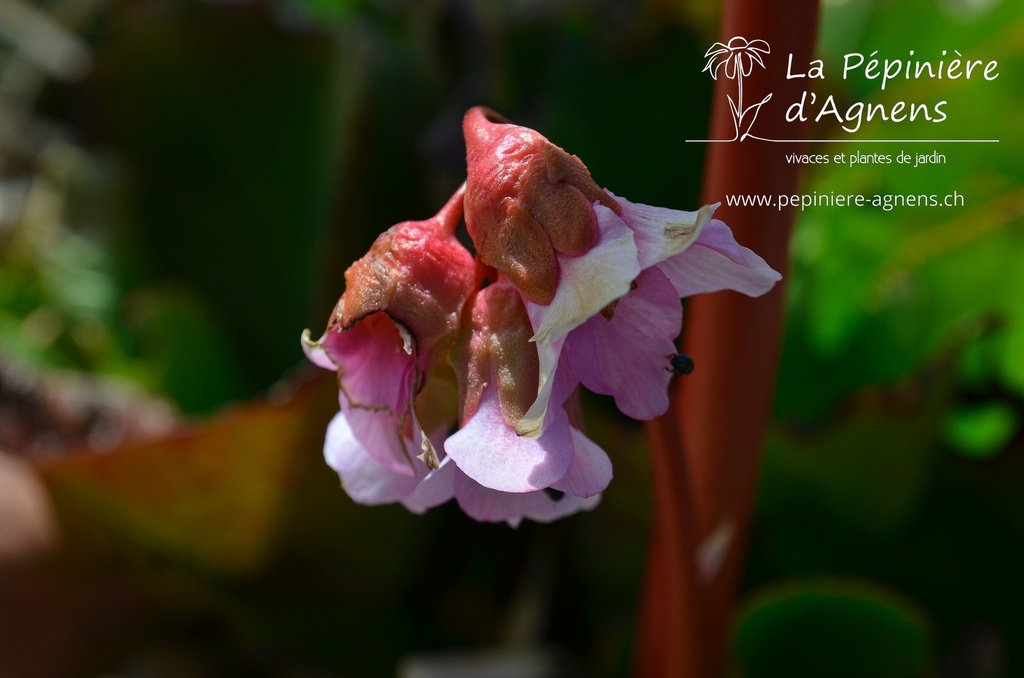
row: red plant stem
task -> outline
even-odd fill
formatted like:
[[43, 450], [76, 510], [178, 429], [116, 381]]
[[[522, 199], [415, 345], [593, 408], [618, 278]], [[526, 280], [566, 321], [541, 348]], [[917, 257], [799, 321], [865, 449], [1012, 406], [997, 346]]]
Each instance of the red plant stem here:
[[[769, 420], [782, 332], [784, 289], [781, 284], [765, 296], [754, 300], [730, 291], [695, 297], [688, 304], [683, 350], [695, 358], [695, 373], [673, 383], [669, 414], [648, 424], [646, 429], [651, 452], [655, 510], [635, 669], [637, 676], [714, 677], [724, 674], [734, 606], [741, 579], [764, 434]], [[789, 54], [796, 70], [806, 68], [812, 58], [818, 15], [818, 0], [726, 0], [723, 15], [723, 42], [734, 36], [766, 40], [771, 48], [763, 70], [757, 67], [743, 82], [750, 101], [759, 101], [770, 92], [773, 96], [751, 130], [758, 136], [779, 140], [803, 138], [803, 125], [785, 122], [782, 111], [812, 85], [804, 78], [787, 79]], [[784, 155], [799, 150], [800, 144], [747, 141], [709, 144], [703, 195], [706, 202], [723, 201], [726, 194], [792, 195], [799, 189], [800, 165], [787, 163]], [[795, 210], [723, 206], [715, 215], [728, 223], [739, 242], [761, 255], [785, 277], [788, 271], [788, 243]], [[725, 524], [733, 530], [722, 567], [708, 583], [698, 582], [694, 560], [697, 545]], [[726, 97], [737, 84], [723, 77], [715, 84], [710, 139], [729, 139], [735, 124]]]
[[655, 507], [645, 580], [645, 588], [635, 664], [635, 675], [639, 678], [650, 676], [677, 676], [682, 678], [704, 676], [702, 644], [699, 631], [700, 615], [696, 613], [700, 605], [694, 561], [695, 529], [689, 491], [690, 480], [686, 462], [681, 450], [681, 437], [676, 418], [670, 413], [648, 423], [645, 431], [651, 459], [652, 489], [655, 500]]

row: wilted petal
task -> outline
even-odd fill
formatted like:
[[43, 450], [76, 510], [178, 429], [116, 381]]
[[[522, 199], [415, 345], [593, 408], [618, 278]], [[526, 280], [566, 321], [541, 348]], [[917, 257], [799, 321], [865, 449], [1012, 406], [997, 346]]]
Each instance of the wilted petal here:
[[465, 474], [486, 487], [504, 492], [527, 492], [546, 488], [564, 476], [572, 460], [573, 443], [566, 414], [561, 408], [554, 416], [559, 417], [538, 439], [519, 436], [505, 421], [501, 413], [496, 388], [492, 386], [485, 389], [477, 410], [458, 432], [449, 437], [444, 445], [445, 451]]
[[375, 460], [355, 437], [344, 413], [338, 412], [328, 426], [324, 452], [326, 463], [339, 474], [344, 489], [355, 502], [367, 505], [375, 505], [395, 502], [412, 493], [426, 473], [425, 466], [414, 475], [408, 464], [409, 475], [399, 474]]
[[542, 381], [537, 399], [516, 426], [518, 435], [536, 438], [553, 423], [559, 420], [558, 417], [547, 417], [547, 412], [552, 409], [556, 411], [560, 410], [579, 385], [579, 379], [566, 361], [560, 359], [567, 338], [557, 340], [552, 346], [538, 345]]
[[312, 340], [310, 331], [306, 328], [301, 335], [301, 342], [303, 350], [308, 359], [321, 368], [333, 371], [337, 371], [337, 365], [332, 358], [327, 345], [330, 340], [332, 342], [337, 332], [327, 332], [317, 341]]
[[572, 372], [586, 388], [597, 393], [614, 396], [617, 407], [626, 415], [638, 419], [650, 419], [664, 413], [668, 406], [667, 386], [672, 375], [668, 360], [675, 352], [675, 339], [679, 333], [682, 320], [682, 306], [673, 285], [657, 268], [644, 270], [636, 282], [638, 287], [618, 301], [611, 319], [599, 314], [570, 334], [563, 349], [563, 360], [567, 360]]
[[410, 451], [403, 437], [402, 430], [412, 396], [416, 367], [412, 341], [408, 334], [383, 313], [377, 313], [358, 322], [349, 330], [331, 329], [317, 342], [310, 342], [304, 334], [303, 346], [311, 360], [320, 365], [325, 361], [338, 372], [339, 400], [353, 436], [375, 461], [399, 474], [409, 476], [413, 474]]
[[578, 257], [560, 257], [561, 279], [553, 302], [546, 306], [527, 301], [526, 305], [530, 320], [536, 332], [532, 340], [536, 342], [539, 361], [538, 397], [516, 426], [516, 430], [520, 435], [536, 438], [546, 430], [545, 417], [550, 407], [560, 407], [573, 388], [574, 383], [562, 392], [562, 400], [552, 396], [557, 383], [552, 379], [556, 374], [565, 336], [629, 291], [631, 284], [640, 272], [632, 230], [608, 208], [596, 203], [595, 207], [601, 227], [601, 238], [598, 244], [585, 255]]
[[327, 344], [340, 373], [339, 382], [342, 389], [341, 398], [348, 399], [353, 406], [384, 409], [394, 414], [402, 413], [410, 398], [415, 362], [411, 343], [396, 324], [383, 313], [378, 313], [359, 322], [348, 331], [330, 333]]
[[685, 251], [660, 263], [657, 267], [668, 276], [680, 297], [726, 289], [731, 289], [753, 297], [767, 293], [782, 276], [770, 267], [760, 256], [735, 241], [729, 228], [720, 220], [712, 220], [703, 230], [697, 241]]

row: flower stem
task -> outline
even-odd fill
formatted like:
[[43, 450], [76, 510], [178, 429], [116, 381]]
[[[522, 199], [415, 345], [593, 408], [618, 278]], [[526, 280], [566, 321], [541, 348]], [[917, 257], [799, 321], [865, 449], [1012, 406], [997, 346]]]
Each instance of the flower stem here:
[[678, 676], [682, 678], [704, 676], [699, 607], [695, 562], [692, 556], [696, 547], [694, 518], [686, 460], [680, 448], [682, 438], [675, 418], [670, 413], [647, 423], [645, 431], [649, 448], [655, 508], [645, 581], [644, 600], [640, 618], [639, 638], [634, 670], [635, 676]]
[[[756, 300], [729, 291], [699, 296], [689, 301], [683, 351], [697, 359], [695, 373], [672, 384], [670, 413], [646, 426], [651, 454], [655, 508], [635, 670], [637, 676], [715, 677], [723, 674], [728, 655], [729, 631], [743, 569], [762, 444], [769, 417], [781, 340], [784, 298], [783, 286]], [[753, 0], [725, 0], [722, 35], [763, 38], [771, 45], [772, 57], [751, 83], [756, 97], [772, 92], [776, 101], [796, 101], [800, 96], [799, 80], [787, 80], [781, 55], [790, 54], [802, 64], [812, 59], [817, 24], [818, 0], [781, 0], [772, 4]], [[751, 139], [746, 143], [713, 144], [707, 149], [704, 201], [720, 202], [726, 194], [793, 194], [799, 188], [800, 166], [785, 163], [785, 155], [796, 150], [799, 144], [774, 144]], [[771, 266], [785, 275], [788, 269], [788, 241], [795, 210], [774, 211], [756, 207], [727, 207], [718, 213], [730, 226], [738, 241], [762, 255]], [[700, 582], [694, 560], [698, 545], [716, 532], [729, 534], [721, 566]], [[726, 81], [716, 82], [709, 139], [722, 138], [735, 121], [726, 98]], [[800, 123], [786, 123], [782, 111], [767, 111], [759, 123], [767, 138], [794, 139], [805, 133]]]

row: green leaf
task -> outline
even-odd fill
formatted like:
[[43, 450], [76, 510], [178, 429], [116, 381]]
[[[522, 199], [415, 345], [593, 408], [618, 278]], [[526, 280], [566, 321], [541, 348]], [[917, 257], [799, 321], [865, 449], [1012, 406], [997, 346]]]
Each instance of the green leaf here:
[[926, 494], [928, 474], [940, 436], [940, 425], [951, 400], [951, 378], [936, 379], [941, 363], [917, 377], [883, 388], [877, 387], [858, 390], [828, 422], [817, 427], [797, 426], [776, 428], [771, 435], [765, 456], [759, 508], [765, 516], [791, 516], [795, 510], [801, 520], [828, 519], [836, 529], [860, 536], [883, 537], [894, 535], [911, 521]]
[[734, 641], [739, 673], [747, 678], [812, 678], [906, 678], [926, 675], [933, 662], [929, 622], [911, 602], [879, 586], [862, 581], [826, 579], [778, 584], [752, 597], [740, 610]]
[[1002, 450], [1018, 429], [1020, 425], [1020, 416], [1008, 402], [996, 401], [959, 409], [951, 413], [945, 421], [945, 438], [950, 445], [968, 457], [983, 458], [991, 456]]

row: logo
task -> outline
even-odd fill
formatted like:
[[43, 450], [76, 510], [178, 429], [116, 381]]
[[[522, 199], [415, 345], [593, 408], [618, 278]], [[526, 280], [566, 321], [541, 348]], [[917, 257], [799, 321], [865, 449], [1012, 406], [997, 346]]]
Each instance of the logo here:
[[748, 41], [740, 35], [730, 39], [727, 44], [716, 42], [707, 51], [704, 56], [708, 61], [703, 71], [708, 71], [713, 79], [717, 80], [719, 71], [723, 71], [726, 78], [737, 81], [737, 100], [732, 99], [731, 94], [727, 95], [734, 123], [735, 133], [732, 139], [720, 141], [742, 141], [751, 136], [750, 131], [761, 109], [772, 97], [771, 92], [759, 102], [744, 108], [743, 91], [743, 78], [751, 75], [755, 64], [765, 69], [761, 54], [770, 54], [770, 47], [766, 41], [759, 39]]
[[[930, 80], [992, 82], [1000, 76], [998, 61], [971, 58], [957, 49], [944, 49], [919, 55], [914, 48], [898, 54], [882, 55], [876, 50], [869, 53], [852, 52], [842, 55], [841, 79], [871, 83], [887, 95], [846, 103], [832, 93], [819, 97], [811, 85], [827, 80], [824, 60], [816, 59], [803, 68], [794, 65], [794, 55], [789, 53], [786, 67], [785, 80], [801, 80], [808, 85], [795, 101], [768, 104], [773, 98], [772, 92], [756, 103], [746, 103], [744, 96], [744, 79], [752, 75], [756, 67], [766, 69], [764, 57], [772, 53], [768, 41], [735, 36], [725, 42], [715, 42], [703, 55], [707, 60], [703, 70], [717, 81], [720, 74], [736, 82], [736, 96], [727, 94], [734, 130], [731, 139], [686, 139], [694, 143], [725, 143], [750, 139], [779, 143], [804, 141], [828, 143], [855, 142], [888, 143], [998, 143], [997, 139], [904, 138], [868, 139], [852, 137], [866, 123], [873, 121], [886, 123], [885, 129], [929, 129], [926, 123], [941, 124], [953, 113], [946, 110], [948, 101], [903, 101], [886, 92], [886, 88], [914, 81]], [[833, 123], [850, 137], [825, 139], [775, 139], [756, 135], [752, 130], [759, 117], [764, 120], [766, 115], [776, 116], [786, 123]]]

